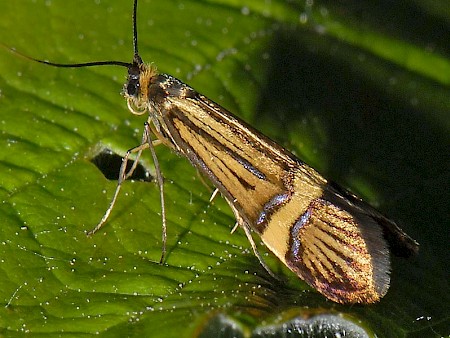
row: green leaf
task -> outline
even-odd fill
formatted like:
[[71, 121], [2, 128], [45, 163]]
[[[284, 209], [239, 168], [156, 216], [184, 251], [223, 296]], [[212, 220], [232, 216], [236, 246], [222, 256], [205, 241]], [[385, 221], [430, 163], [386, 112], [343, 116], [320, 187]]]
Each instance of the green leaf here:
[[[131, 1], [16, 1], [0, 1], [0, 44], [0, 110], [0, 191], [1, 195], [0, 260], [1, 290], [0, 331], [3, 336], [20, 336], [25, 332], [38, 336], [150, 336], [154, 337], [229, 336], [280, 336], [288, 328], [306, 335], [325, 336], [429, 337], [450, 335], [450, 309], [448, 256], [450, 108], [449, 12], [446, 0], [398, 3], [355, 1], [340, 2], [246, 1], [140, 1], [138, 17], [140, 56], [157, 65], [160, 71], [176, 76], [286, 146], [324, 174], [353, 190], [396, 220], [421, 244], [420, 256], [411, 260], [393, 259], [392, 286], [381, 303], [369, 306], [336, 305], [302, 283], [261, 247], [269, 266], [284, 279], [278, 282], [269, 276], [254, 256], [243, 232], [229, 233], [235, 221], [227, 204], [219, 197], [209, 204], [210, 191], [187, 161], [162, 147], [157, 149], [166, 182], [166, 203], [168, 215], [168, 255], [165, 265], [158, 264], [161, 253], [161, 224], [159, 194], [156, 184], [145, 182], [126, 182], [108, 222], [101, 231], [89, 239], [84, 233], [98, 224], [112, 196], [117, 182], [107, 180], [90, 160], [105, 147], [121, 155], [140, 142], [144, 117], [131, 116], [119, 94], [127, 71], [118, 67], [59, 69], [39, 64], [8, 51], [10, 47], [30, 57], [64, 63], [109, 60], [132, 61]], [[143, 163], [152, 170], [149, 153], [144, 155]]]

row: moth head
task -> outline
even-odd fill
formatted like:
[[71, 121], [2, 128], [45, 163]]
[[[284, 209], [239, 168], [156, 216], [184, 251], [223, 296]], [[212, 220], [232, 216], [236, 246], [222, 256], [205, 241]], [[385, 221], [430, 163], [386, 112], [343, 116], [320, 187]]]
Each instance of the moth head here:
[[140, 73], [141, 73], [138, 65], [133, 64], [128, 70], [128, 75], [127, 82], [124, 88], [125, 95], [131, 97], [136, 97], [139, 95], [140, 89]]
[[128, 74], [127, 81], [124, 86], [122, 93], [126, 99], [129, 110], [136, 115], [141, 115], [146, 112], [148, 105], [148, 86], [150, 79], [157, 73], [152, 66], [144, 63], [139, 55], [135, 54], [133, 61], [128, 68]]

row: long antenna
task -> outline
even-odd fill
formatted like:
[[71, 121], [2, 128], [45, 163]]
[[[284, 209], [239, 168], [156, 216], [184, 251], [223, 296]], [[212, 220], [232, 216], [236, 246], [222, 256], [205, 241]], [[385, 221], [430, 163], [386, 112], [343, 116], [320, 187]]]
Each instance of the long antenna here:
[[136, 65], [140, 65], [143, 63], [142, 59], [139, 55], [138, 50], [138, 40], [137, 19], [137, 12], [138, 0], [134, 0], [133, 17], [133, 45], [134, 51], [133, 64]]
[[111, 65], [120, 66], [128, 68], [131, 66], [131, 63], [124, 62], [111, 60], [112, 61], [98, 61], [82, 63], [65, 64], [59, 63], [50, 62], [45, 60], [36, 59], [19, 53], [17, 51], [13, 51], [17, 54], [23, 57], [33, 61], [51, 66], [63, 68], [78, 68], [85, 67], [98, 66]]
[[138, 0], [134, 0], [133, 17], [133, 38], [134, 56], [139, 55], [138, 50], [138, 40], [137, 21], [137, 10]]
[[139, 65], [143, 63], [141, 58], [138, 53], [138, 43], [137, 20], [137, 10], [138, 0], [134, 0], [133, 17], [133, 46], [134, 52], [133, 63], [112, 60], [104, 61], [99, 61], [80, 63], [67, 63], [69, 64], [51, 62], [44, 60], [34, 58], [23, 54], [19, 52], [14, 49], [7, 47], [12, 52], [22, 57], [36, 62], [55, 67], [66, 68], [76, 68], [98, 66], [112, 65], [130, 68], [134, 65]]

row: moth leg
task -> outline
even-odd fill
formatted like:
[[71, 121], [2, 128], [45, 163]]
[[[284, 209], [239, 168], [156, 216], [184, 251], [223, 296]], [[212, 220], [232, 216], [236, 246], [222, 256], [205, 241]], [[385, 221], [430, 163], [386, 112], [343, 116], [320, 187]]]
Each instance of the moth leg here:
[[[130, 177], [131, 177], [137, 167], [142, 151], [146, 148], [143, 148], [138, 151], [137, 150], [137, 154], [132, 166], [129, 171], [125, 174], [125, 176], [124, 180], [126, 180]], [[161, 141], [157, 139], [158, 140], [153, 140], [151, 141], [153, 146], [157, 146], [163, 143]], [[147, 142], [143, 136], [143, 141], [142, 139], [141, 145]]]
[[88, 232], [87, 233], [88, 237], [92, 235], [100, 229], [105, 223], [109, 217], [112, 210], [114, 206], [122, 186], [123, 181], [132, 174], [132, 169], [134, 172], [135, 165], [129, 170], [131, 171], [126, 172], [127, 165], [130, 154], [137, 152], [139, 156], [145, 148], [149, 147], [148, 143], [144, 143], [136, 147], [129, 149], [123, 158], [122, 163], [120, 168], [118, 182], [112, 199], [105, 213], [100, 221], [97, 226]]
[[217, 195], [219, 193], [219, 189], [216, 188], [211, 195], [210, 200], [209, 198], [209, 203], [211, 203]]
[[267, 271], [270, 276], [279, 281], [280, 281], [280, 278], [274, 274], [265, 262], [259, 252], [253, 238], [251, 233], [250, 226], [243, 220], [238, 211], [231, 202], [227, 199], [226, 200], [230, 206], [234, 214], [236, 219], [236, 223], [231, 232], [232, 233], [236, 230], [238, 226], [241, 226], [244, 230], [247, 237], [251, 245], [253, 251], [255, 255], [258, 259], [262, 267]]
[[[122, 163], [120, 168], [118, 182], [112, 199], [107, 209], [99, 223], [91, 230], [87, 232], [87, 235], [90, 236], [97, 232], [106, 222], [109, 217], [112, 210], [114, 206], [120, 191], [123, 182], [132, 175], [136, 168], [140, 157], [143, 151], [149, 147], [148, 136], [146, 132], [144, 132], [142, 137], [142, 141], [140, 145], [135, 147], [128, 150], [122, 160]], [[129, 158], [131, 154], [137, 152], [136, 159], [132, 166], [128, 172], [126, 170]], [[161, 143], [159, 140], [154, 140], [152, 145], [157, 145]]]
[[238, 229], [239, 225], [239, 224], [237, 221], [234, 226], [230, 232], [232, 234]]
[[[155, 144], [151, 139], [152, 127], [147, 121], [144, 126], [144, 130], [143, 141], [146, 140], [146, 148], [150, 149], [153, 161], [155, 168], [156, 177], [159, 188], [160, 194], [162, 226], [162, 250], [160, 259], [159, 263], [162, 264], [164, 263], [166, 253], [167, 231], [166, 213], [165, 209], [164, 188], [164, 183], [160, 168], [158, 159], [154, 148]], [[160, 141], [156, 144], [162, 143], [162, 141], [156, 140], [154, 141]]]
[[263, 268], [267, 271], [270, 276], [279, 281], [280, 281], [280, 278], [271, 271], [271, 270], [265, 262], [259, 252], [252, 236], [250, 228], [245, 222], [243, 225], [241, 225], [244, 230], [247, 237], [250, 243], [252, 248], [255, 255], [258, 259]]

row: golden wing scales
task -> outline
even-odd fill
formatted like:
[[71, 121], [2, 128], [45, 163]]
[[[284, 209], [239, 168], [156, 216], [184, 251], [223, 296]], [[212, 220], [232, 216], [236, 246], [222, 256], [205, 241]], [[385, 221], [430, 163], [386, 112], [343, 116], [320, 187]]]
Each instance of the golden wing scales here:
[[[255, 142], [261, 139], [259, 134], [254, 138], [253, 130], [248, 133], [243, 121], [239, 125], [239, 132], [235, 132], [228, 121], [224, 124], [224, 119], [216, 115], [230, 114], [209, 103], [199, 109], [195, 100], [175, 98], [167, 111], [160, 112], [165, 124], [176, 143], [196, 167], [214, 181], [222, 193], [240, 214], [245, 222], [255, 229], [260, 216], [270, 200], [284, 192], [294, 195], [297, 189], [301, 192], [298, 198], [289, 198], [285, 201], [272, 207], [290, 214], [290, 219], [285, 216], [277, 221], [273, 214], [262, 232], [262, 239], [277, 256], [285, 255], [283, 262], [306, 281], [328, 297], [338, 302], [373, 302], [383, 295], [374, 291], [373, 279], [386, 281], [390, 278], [373, 276], [372, 267], [365, 241], [358, 229], [359, 225], [354, 223], [351, 215], [346, 214], [331, 205], [320, 204], [318, 199], [322, 194], [326, 181], [313, 170], [303, 170], [295, 173], [287, 170], [286, 161], [282, 162], [282, 166], [277, 166], [279, 158], [279, 148], [271, 149], [272, 142], [265, 144], [260, 141], [256, 147]], [[307, 244], [307, 249], [302, 251], [304, 256], [294, 255], [289, 260], [287, 253], [295, 238], [291, 233], [291, 243], [286, 242], [293, 218], [305, 211], [308, 205], [313, 210], [309, 221], [318, 228], [307, 227], [298, 233], [296, 240]], [[386, 251], [386, 246], [380, 235], [376, 244]], [[389, 260], [380, 263], [385, 266], [380, 271], [389, 271]], [[293, 167], [295, 163], [290, 154], [284, 154], [283, 158], [288, 158]], [[387, 290], [388, 282], [376, 287], [380, 290]], [[344, 240], [350, 232], [351, 241]], [[329, 227], [338, 221], [339, 227]], [[300, 187], [292, 186], [292, 181], [296, 182]], [[332, 212], [336, 212], [335, 219], [330, 216]], [[277, 158], [272, 158], [269, 154], [275, 154]], [[270, 228], [274, 230], [275, 234], [271, 234]], [[352, 254], [356, 248], [357, 254]], [[307, 262], [308, 266], [301, 262]]]
[[382, 237], [382, 232], [380, 227], [372, 221], [357, 222], [354, 216], [330, 203], [320, 198], [313, 201], [307, 210], [308, 215], [295, 224], [291, 231], [290, 244], [291, 249], [286, 256], [287, 265], [312, 286], [329, 298], [337, 302], [361, 302], [368, 303], [375, 302], [386, 293], [389, 285], [389, 256], [386, 244]]
[[187, 157], [194, 166], [211, 180], [231, 206], [240, 225], [255, 230], [269, 249], [287, 266], [300, 277], [327, 297], [340, 303], [371, 303], [377, 301], [386, 293], [389, 286], [389, 254], [383, 232], [394, 233], [394, 238], [408, 242], [413, 249], [418, 246], [392, 222], [382, 216], [369, 206], [340, 188], [331, 184], [313, 169], [302, 162], [289, 152], [249, 126], [243, 121], [173, 77], [161, 74], [149, 82], [148, 98], [138, 98], [149, 103], [150, 121], [156, 121], [160, 135], [164, 135], [178, 152]]

